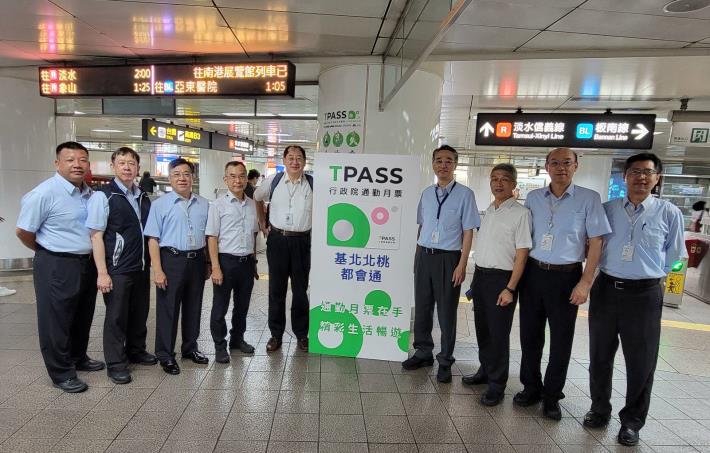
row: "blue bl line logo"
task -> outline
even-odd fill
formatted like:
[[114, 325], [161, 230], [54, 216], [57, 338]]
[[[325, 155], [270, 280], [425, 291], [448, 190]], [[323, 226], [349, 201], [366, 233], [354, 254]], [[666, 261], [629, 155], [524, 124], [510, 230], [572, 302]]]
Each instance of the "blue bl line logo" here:
[[579, 123], [576, 127], [576, 138], [581, 139], [590, 139], [593, 137], [594, 125], [590, 123]]

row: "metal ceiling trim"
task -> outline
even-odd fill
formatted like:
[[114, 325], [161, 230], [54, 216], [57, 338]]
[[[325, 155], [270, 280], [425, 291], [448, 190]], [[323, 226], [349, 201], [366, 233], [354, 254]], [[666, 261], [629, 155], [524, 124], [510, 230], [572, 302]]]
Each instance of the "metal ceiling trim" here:
[[[380, 101], [379, 110], [384, 111], [387, 106], [413, 74], [430, 55], [435, 49], [448, 31], [454, 24], [472, 0], [459, 0], [450, 11], [446, 18], [443, 19], [439, 26], [437, 31], [431, 40], [413, 63], [409, 66], [407, 70], [397, 82], [387, 96], [383, 98], [384, 92], [380, 90]], [[388, 55], [386, 50], [384, 55]], [[382, 73], [384, 77], [384, 69]]]

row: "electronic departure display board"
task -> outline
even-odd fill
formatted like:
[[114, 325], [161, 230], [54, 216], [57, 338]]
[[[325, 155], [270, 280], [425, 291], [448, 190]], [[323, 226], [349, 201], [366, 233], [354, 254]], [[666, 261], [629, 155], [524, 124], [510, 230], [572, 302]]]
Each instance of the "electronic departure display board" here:
[[210, 149], [210, 132], [201, 130], [148, 119], [142, 119], [142, 139], [147, 141], [188, 146], [199, 148]]
[[39, 67], [39, 85], [40, 95], [50, 97], [107, 96], [188, 96], [200, 97], [217, 96], [274, 97], [294, 97], [295, 87], [295, 65], [288, 61], [269, 62], [190, 64], [170, 64], [72, 67]]
[[221, 134], [216, 132], [211, 132], [211, 148], [216, 150], [236, 152], [239, 153], [249, 153], [253, 152], [254, 144], [253, 140]]
[[609, 148], [628, 149], [652, 149], [656, 115], [648, 114], [593, 114], [559, 113], [478, 113], [475, 140], [476, 145], [509, 146], [542, 147]]

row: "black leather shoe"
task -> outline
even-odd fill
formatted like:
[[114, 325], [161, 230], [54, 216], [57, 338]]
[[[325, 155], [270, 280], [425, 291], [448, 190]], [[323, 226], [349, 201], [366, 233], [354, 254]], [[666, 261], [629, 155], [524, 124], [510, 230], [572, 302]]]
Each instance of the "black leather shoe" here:
[[219, 349], [217, 350], [216, 351], [215, 360], [216, 362], [226, 364], [230, 362], [230, 355], [228, 351], [224, 349]]
[[266, 351], [269, 352], [274, 352], [281, 348], [282, 344], [282, 340], [281, 338], [271, 337], [268, 341], [266, 345]]
[[441, 383], [449, 383], [452, 381], [451, 366], [449, 365], [439, 365], [437, 373], [437, 381]]
[[639, 432], [631, 428], [624, 426], [622, 426], [619, 432], [617, 439], [619, 443], [625, 446], [634, 446], [638, 444], [639, 440]]
[[209, 360], [208, 359], [204, 354], [199, 351], [195, 351], [190, 353], [181, 355], [185, 359], [189, 359], [193, 362], [197, 364], [208, 364]]
[[463, 376], [462, 379], [463, 384], [470, 385], [480, 385], [488, 383], [487, 377], [480, 367], [479, 370], [475, 374]]
[[180, 369], [177, 363], [174, 359], [170, 359], [170, 360], [160, 362], [161, 366], [166, 373], [168, 374], [175, 375], [180, 374]]
[[243, 340], [241, 340], [241, 341], [234, 345], [230, 345], [230, 349], [236, 349], [246, 354], [252, 354], [255, 352], [255, 348], [251, 345]]
[[132, 381], [131, 373], [127, 370], [121, 370], [113, 371], [109, 370], [107, 374], [111, 382], [118, 385], [127, 384]]
[[157, 364], [158, 362], [157, 358], [153, 355], [145, 351], [128, 357], [130, 362], [131, 363], [144, 365], [148, 365], [148, 366]]
[[91, 372], [103, 370], [105, 367], [105, 363], [101, 361], [92, 359], [87, 357], [81, 361], [76, 364], [76, 370], [80, 371], [84, 371]]
[[57, 383], [53, 383], [53, 386], [62, 390], [68, 393], [78, 393], [86, 391], [88, 389], [88, 385], [77, 377], [61, 382]]
[[522, 407], [526, 407], [531, 406], [538, 403], [542, 400], [541, 394], [538, 392], [529, 391], [524, 389], [523, 391], [519, 392], [515, 395], [513, 400], [514, 404]]
[[547, 418], [558, 421], [562, 419], [562, 414], [560, 406], [558, 400], [547, 400], [547, 399], [543, 401], [543, 415]]
[[504, 398], [504, 393], [493, 392], [489, 390], [481, 394], [480, 402], [485, 406], [492, 407], [497, 405], [501, 403]]
[[434, 358], [423, 359], [414, 355], [413, 356], [402, 362], [402, 367], [406, 370], [414, 370], [418, 369], [422, 367], [432, 366], [434, 362]]
[[297, 340], [297, 346], [300, 351], [304, 352], [308, 352], [308, 339], [309, 338], [305, 337]]
[[610, 415], [603, 415], [591, 410], [585, 414], [583, 424], [586, 428], [587, 427], [595, 429], [602, 428], [608, 425], [610, 419]]

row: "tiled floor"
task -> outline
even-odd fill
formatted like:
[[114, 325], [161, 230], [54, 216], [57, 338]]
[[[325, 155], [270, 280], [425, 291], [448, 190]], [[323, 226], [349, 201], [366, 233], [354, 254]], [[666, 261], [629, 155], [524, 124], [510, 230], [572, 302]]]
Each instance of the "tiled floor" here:
[[[255, 356], [233, 355], [231, 364], [199, 366], [184, 361], [180, 376], [167, 376], [158, 366], [133, 369], [134, 383], [115, 387], [102, 372], [80, 374], [91, 386], [87, 392], [76, 395], [63, 394], [51, 386], [39, 353], [32, 278], [23, 276], [11, 282], [2, 276], [3, 285], [18, 289], [18, 294], [0, 299], [0, 452], [151, 452], [155, 451], [188, 452], [467, 452], [603, 452], [607, 451], [710, 452], [710, 333], [689, 325], [684, 328], [664, 327], [649, 422], [641, 432], [642, 445], [632, 450], [616, 445], [615, 437], [620, 424], [614, 419], [606, 430], [584, 430], [580, 421], [588, 407], [588, 334], [586, 317], [579, 316], [561, 423], [542, 419], [539, 408], [522, 409], [512, 406], [512, 394], [520, 389], [518, 371], [520, 355], [517, 319], [513, 329], [510, 382], [505, 400], [498, 408], [483, 408], [477, 401], [482, 388], [467, 388], [456, 375], [452, 384], [441, 385], [435, 381], [436, 367], [405, 373], [397, 363], [301, 354], [287, 336], [282, 351], [266, 356], [265, 345], [270, 335], [266, 327], [267, 283], [264, 279], [256, 283], [248, 323], [247, 340], [258, 347]], [[478, 365], [471, 305], [460, 304], [455, 371], [457, 375], [475, 371]], [[710, 325], [710, 306], [687, 298], [681, 309], [664, 309], [664, 319]], [[89, 349], [91, 357], [102, 358], [103, 301], [99, 296]], [[209, 332], [210, 284], [206, 286], [200, 345], [203, 352], [214, 354]], [[615, 376], [613, 402], [616, 412], [622, 406], [625, 387], [623, 357], [619, 356]], [[148, 345], [153, 343], [154, 314], [151, 310]]]

